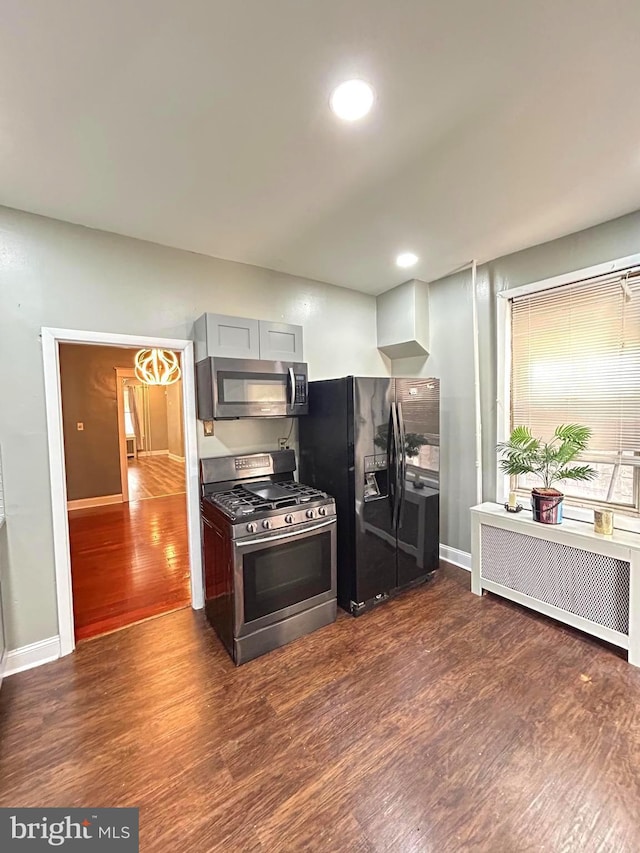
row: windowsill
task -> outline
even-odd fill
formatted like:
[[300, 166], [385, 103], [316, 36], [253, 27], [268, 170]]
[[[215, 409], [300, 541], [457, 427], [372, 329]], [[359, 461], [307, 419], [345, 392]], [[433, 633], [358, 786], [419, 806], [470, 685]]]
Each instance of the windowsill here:
[[[604, 504], [597, 508], [610, 510], [613, 514], [614, 531], [622, 531], [640, 534], [640, 519], [630, 516], [624, 515], [614, 507], [609, 507]], [[568, 504], [565, 499], [563, 506], [563, 519], [592, 524], [594, 516], [594, 508], [582, 507]], [[527, 512], [532, 513], [529, 507]]]
[[520, 513], [512, 513], [507, 511], [502, 504], [486, 502], [471, 508], [473, 512], [489, 517], [504, 519], [527, 528], [541, 538], [555, 539], [567, 535], [592, 542], [609, 543], [631, 549], [640, 551], [640, 533], [615, 528], [611, 535], [597, 534], [593, 528], [593, 518], [586, 520], [576, 520], [565, 516], [560, 524], [546, 524], [533, 520], [531, 509], [524, 508]]
[[[576, 506], [568, 502], [569, 499], [565, 497], [563, 504], [563, 516], [565, 520], [572, 520], [589, 524], [593, 524], [594, 508], [610, 510], [613, 514], [614, 531], [622, 531], [640, 534], [640, 518], [630, 515], [626, 515], [614, 506], [607, 506], [604, 502], [596, 507]], [[510, 490], [508, 477], [499, 477], [496, 503], [502, 505], [506, 500]], [[531, 515], [530, 500], [530, 492], [524, 493], [518, 489], [516, 498], [523, 506], [523, 511]]]

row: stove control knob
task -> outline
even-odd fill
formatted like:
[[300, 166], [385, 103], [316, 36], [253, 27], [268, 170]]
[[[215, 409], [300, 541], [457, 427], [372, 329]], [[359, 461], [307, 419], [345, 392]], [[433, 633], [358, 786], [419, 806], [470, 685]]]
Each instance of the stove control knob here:
[[284, 519], [287, 524], [291, 524], [294, 522], [294, 518], [293, 515], [289, 514], [287, 514]]
[[310, 519], [314, 518], [315, 516], [314, 510], [312, 509], [310, 509], [306, 511], [306, 517]]
[[268, 520], [264, 520], [262, 523], [262, 527], [265, 529], [270, 529], [271, 525], [270, 521]]
[[318, 511], [320, 516], [326, 516], [327, 512], [327, 511], [326, 507], [322, 506], [324, 507], [320, 507]]
[[246, 525], [247, 532], [251, 533], [255, 533], [256, 531], [256, 526], [254, 523], [250, 523]]

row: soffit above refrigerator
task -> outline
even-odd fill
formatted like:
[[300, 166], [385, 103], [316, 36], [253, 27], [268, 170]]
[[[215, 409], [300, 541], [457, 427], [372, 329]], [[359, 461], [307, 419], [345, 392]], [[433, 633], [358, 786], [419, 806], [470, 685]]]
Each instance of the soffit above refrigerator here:
[[428, 284], [414, 278], [376, 297], [377, 320], [377, 348], [391, 359], [429, 355], [429, 293]]

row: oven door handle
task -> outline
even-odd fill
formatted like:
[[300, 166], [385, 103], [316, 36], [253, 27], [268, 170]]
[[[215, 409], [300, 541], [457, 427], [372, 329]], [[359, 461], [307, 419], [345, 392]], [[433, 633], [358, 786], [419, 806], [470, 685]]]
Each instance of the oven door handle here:
[[277, 541], [292, 538], [316, 531], [327, 526], [335, 523], [335, 517], [304, 529], [282, 534], [262, 537], [248, 540], [236, 540], [233, 545], [237, 548], [258, 544], [266, 544]]

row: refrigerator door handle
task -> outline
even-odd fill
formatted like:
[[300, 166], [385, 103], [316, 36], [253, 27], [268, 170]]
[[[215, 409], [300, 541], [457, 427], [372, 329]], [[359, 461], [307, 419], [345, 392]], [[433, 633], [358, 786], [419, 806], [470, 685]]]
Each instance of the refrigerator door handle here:
[[394, 496], [392, 520], [392, 528], [396, 528], [399, 520], [401, 489], [401, 482], [400, 484], [401, 471], [400, 450], [401, 450], [397, 403], [391, 402], [391, 410], [393, 425], [394, 466]]
[[[395, 510], [395, 484], [392, 479], [392, 447], [396, 446], [391, 444], [394, 436], [393, 402], [389, 415], [387, 438], [387, 473], [388, 483], [387, 487], [391, 524], [393, 526]], [[393, 464], [395, 468], [395, 459], [393, 459]]]
[[400, 479], [399, 496], [399, 511], [398, 526], [401, 526], [404, 515], [406, 488], [406, 441], [402, 407], [400, 401], [397, 405], [397, 415], [399, 424], [400, 440], [399, 453], [400, 457], [399, 474]]

